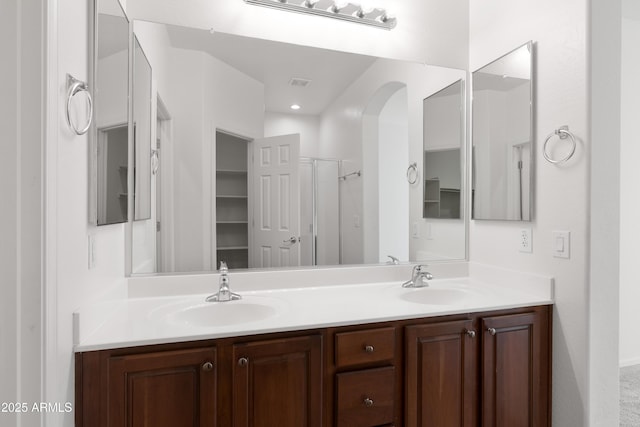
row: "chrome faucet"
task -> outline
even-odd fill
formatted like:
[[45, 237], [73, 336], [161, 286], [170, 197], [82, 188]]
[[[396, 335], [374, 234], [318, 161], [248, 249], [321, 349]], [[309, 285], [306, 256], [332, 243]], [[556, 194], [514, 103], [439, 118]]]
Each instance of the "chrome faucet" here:
[[392, 255], [387, 255], [388, 258], [390, 258], [390, 261], [387, 261], [388, 264], [397, 265], [401, 264], [400, 263], [399, 259], [396, 257]]
[[231, 292], [229, 286], [228, 269], [226, 263], [223, 261], [221, 261], [219, 270], [220, 274], [219, 291], [216, 293], [207, 297], [205, 302], [225, 302], [233, 300], [237, 300], [241, 299], [241, 295]]
[[412, 288], [416, 288], [425, 287], [429, 286], [428, 280], [433, 279], [433, 275], [426, 270], [427, 265], [417, 265], [413, 267], [412, 276], [410, 280], [402, 284], [403, 287]]

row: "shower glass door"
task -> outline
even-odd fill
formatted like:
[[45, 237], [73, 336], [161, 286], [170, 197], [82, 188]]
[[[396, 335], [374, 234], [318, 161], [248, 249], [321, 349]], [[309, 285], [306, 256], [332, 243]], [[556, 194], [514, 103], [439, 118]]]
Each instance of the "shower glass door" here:
[[340, 215], [338, 179], [339, 173], [339, 161], [322, 159], [300, 158], [300, 180], [301, 196], [300, 200], [301, 240], [300, 244], [301, 256], [301, 265], [336, 265], [341, 263], [340, 254]]

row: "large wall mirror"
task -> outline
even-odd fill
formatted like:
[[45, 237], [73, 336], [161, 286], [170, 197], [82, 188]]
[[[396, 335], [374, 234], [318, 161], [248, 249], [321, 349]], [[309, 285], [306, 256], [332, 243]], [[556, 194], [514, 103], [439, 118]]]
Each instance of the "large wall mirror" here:
[[472, 76], [473, 93], [472, 114], [472, 159], [473, 166], [472, 219], [528, 221], [532, 220], [533, 128], [532, 124], [533, 116], [533, 43], [529, 42], [474, 72]]
[[[150, 220], [134, 222], [132, 245], [132, 273], [214, 271], [222, 259], [232, 268], [276, 268], [329, 265], [376, 264], [389, 262], [388, 254], [405, 262], [465, 258], [465, 222], [459, 220], [452, 224], [431, 224], [423, 215], [423, 182], [411, 185], [405, 173], [411, 161], [423, 162], [423, 100], [456, 82], [458, 115], [463, 107], [462, 81], [465, 71], [309, 47], [171, 25], [135, 20], [132, 27], [152, 70], [152, 151], [159, 153], [157, 174], [151, 174], [152, 202]], [[451, 123], [458, 138], [464, 133], [464, 123], [460, 120]], [[460, 174], [460, 162], [452, 167]]]
[[94, 7], [94, 19], [93, 23], [95, 37], [93, 47], [93, 81], [95, 105], [95, 119], [91, 131], [91, 145], [90, 200], [89, 219], [92, 224], [103, 225], [126, 222], [128, 218], [128, 186], [129, 152], [128, 140], [129, 128], [128, 124], [129, 54], [129, 22], [118, 0], [96, 0]]
[[[275, 268], [388, 263], [390, 255], [404, 262], [465, 259], [465, 221], [434, 222], [424, 215], [423, 178], [412, 184], [407, 180], [407, 166], [418, 163], [420, 177], [426, 161], [423, 128], [425, 99], [455, 84], [463, 91], [464, 70], [407, 62], [139, 20], [132, 21], [132, 130], [119, 127], [127, 122], [127, 103], [116, 110], [122, 119], [100, 120], [99, 128], [119, 128], [123, 139], [131, 133], [131, 157], [118, 168], [123, 183], [129, 173], [129, 191], [120, 188], [119, 195], [131, 204], [131, 274], [213, 271], [222, 259], [232, 268]], [[98, 88], [117, 78], [126, 98], [127, 73], [97, 72]], [[452, 133], [464, 135], [464, 122], [455, 122]], [[98, 40], [111, 40], [114, 36], [98, 31]], [[458, 110], [462, 109], [464, 96], [460, 96]], [[462, 207], [454, 215], [463, 216]], [[460, 165], [451, 165], [459, 173]]]

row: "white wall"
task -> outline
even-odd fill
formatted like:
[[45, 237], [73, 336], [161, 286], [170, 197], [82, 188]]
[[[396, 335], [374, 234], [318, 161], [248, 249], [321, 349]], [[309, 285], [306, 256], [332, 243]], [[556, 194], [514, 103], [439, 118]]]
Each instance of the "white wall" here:
[[640, 364], [640, 341], [638, 337], [637, 326], [640, 322], [640, 312], [638, 308], [640, 301], [640, 279], [637, 273], [637, 263], [640, 256], [640, 249], [636, 242], [640, 232], [640, 199], [638, 189], [640, 181], [640, 169], [637, 164], [640, 157], [640, 148], [637, 124], [640, 111], [638, 100], [640, 96], [640, 53], [638, 49], [638, 40], [640, 40], [640, 16], [622, 19], [621, 132], [620, 197], [620, 228], [625, 231], [620, 235], [620, 366]]
[[[3, 59], [0, 69], [0, 128], [2, 132], [0, 144], [0, 190], [3, 195], [3, 207], [0, 211], [0, 287], [2, 294], [0, 301], [0, 402], [37, 402], [41, 401], [42, 357], [42, 282], [43, 182], [42, 161], [44, 144], [42, 136], [44, 112], [42, 108], [44, 89], [42, 47], [43, 30], [39, 24], [45, 9], [42, 2], [10, 0], [0, 3], [0, 49]], [[0, 413], [0, 426], [39, 426], [40, 416], [34, 413], [22, 414]]]
[[621, 102], [621, 0], [591, 0], [589, 12], [589, 103], [588, 120], [590, 127], [589, 137], [591, 150], [590, 199], [590, 238], [588, 267], [589, 281], [589, 350], [589, 366], [588, 379], [590, 388], [588, 404], [590, 426], [619, 425], [619, 297], [620, 203], [619, 189]]
[[168, 0], [127, 0], [128, 12], [132, 18], [204, 29], [214, 29], [221, 32], [305, 45], [382, 57], [401, 59], [458, 68], [466, 68], [468, 0], [451, 0], [444, 2], [437, 0], [416, 1], [412, 0], [376, 0], [373, 6], [385, 8], [397, 18], [398, 25], [391, 31], [325, 18], [282, 11], [249, 5], [241, 1], [203, 0], [191, 0], [186, 8], [183, 2]]
[[[124, 292], [124, 225], [98, 227], [88, 226], [88, 136], [75, 136], [68, 128], [64, 120], [64, 106], [66, 99], [66, 74], [69, 73], [84, 81], [88, 81], [88, 2], [77, 0], [60, 0], [47, 3], [48, 11], [46, 19], [48, 31], [47, 46], [47, 113], [45, 173], [45, 267], [46, 289], [45, 349], [46, 365], [43, 400], [53, 402], [74, 402], [74, 370], [72, 314], [76, 308], [87, 302]], [[47, 413], [48, 426], [73, 426], [74, 413]], [[89, 271], [87, 251], [89, 233], [95, 237], [95, 268]]]
[[126, 83], [128, 80], [128, 63], [129, 59], [127, 49], [116, 53], [98, 60], [98, 80], [101, 84], [96, 87], [96, 108], [98, 120], [96, 124], [98, 128], [106, 127], [110, 127], [127, 123], [128, 87]]
[[377, 249], [377, 257], [369, 262], [387, 262], [389, 253], [401, 260], [409, 260], [409, 189], [404, 171], [409, 157], [408, 118], [408, 101], [407, 90], [404, 86], [390, 97], [380, 113], [378, 123], [378, 206], [373, 208], [378, 211], [379, 219], [377, 234], [379, 238]]
[[[470, 69], [476, 69], [529, 40], [536, 41], [535, 102], [535, 124], [536, 148], [534, 221], [530, 223], [515, 223], [472, 221], [470, 228], [470, 257], [472, 261], [492, 264], [514, 269], [551, 275], [555, 278], [556, 302], [554, 307], [553, 378], [553, 426], [607, 426], [618, 425], [615, 413], [617, 391], [609, 386], [617, 381], [606, 363], [599, 360], [601, 354], [616, 351], [611, 348], [614, 339], [593, 331], [608, 329], [611, 336], [616, 327], [607, 321], [594, 326], [591, 311], [607, 312], [606, 304], [599, 306], [605, 287], [615, 287], [616, 271], [604, 270], [610, 279], [598, 284], [598, 298], [594, 299], [594, 289], [589, 286], [589, 266], [599, 262], [590, 253], [590, 201], [595, 202], [590, 196], [590, 145], [605, 144], [604, 139], [590, 138], [593, 123], [599, 120], [598, 114], [589, 118], [589, 60], [588, 20], [593, 16], [595, 21], [608, 14], [606, 2], [601, 2], [598, 11], [589, 14], [589, 3], [583, 0], [554, 1], [550, 0], [518, 2], [500, 0], [489, 3], [470, 3]], [[554, 166], [542, 160], [541, 151], [544, 137], [565, 123], [580, 141], [574, 159], [562, 166]], [[552, 230], [571, 230], [571, 259], [552, 258]], [[519, 253], [517, 247], [518, 229], [523, 226], [533, 228], [533, 254]], [[605, 231], [607, 224], [599, 218], [595, 225]], [[600, 74], [598, 78], [615, 80], [615, 75]], [[610, 167], [611, 163], [602, 163], [605, 178]], [[617, 230], [615, 222], [610, 224], [612, 234]], [[594, 86], [607, 81], [593, 79]], [[611, 105], [604, 103], [601, 108], [611, 109]], [[616, 206], [606, 206], [614, 212]], [[615, 140], [615, 129], [610, 135]], [[608, 260], [606, 252], [601, 258]], [[616, 153], [614, 142], [611, 150]], [[595, 415], [600, 410], [604, 415]], [[616, 10], [613, 1], [612, 12]]]
[[266, 111], [264, 115], [264, 137], [268, 137], [291, 134], [295, 133], [300, 134], [300, 157], [318, 157], [320, 124], [320, 116], [300, 114], [286, 114]]

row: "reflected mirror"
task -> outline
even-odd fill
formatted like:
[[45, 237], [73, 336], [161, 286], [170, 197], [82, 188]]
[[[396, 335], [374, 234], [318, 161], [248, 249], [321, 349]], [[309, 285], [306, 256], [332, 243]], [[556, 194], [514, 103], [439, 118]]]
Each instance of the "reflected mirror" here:
[[462, 161], [464, 142], [464, 135], [462, 126], [464, 110], [460, 107], [464, 105], [463, 81], [459, 81], [426, 98], [423, 103], [424, 143], [424, 178], [423, 189], [424, 193], [423, 217], [434, 219], [461, 219], [463, 211], [462, 176]]
[[[403, 261], [465, 258], [465, 221], [445, 225], [456, 230], [441, 230], [435, 224], [428, 239], [423, 211], [423, 180], [410, 184], [407, 180], [407, 166], [423, 162], [423, 99], [464, 78], [465, 71], [322, 49], [136, 20], [132, 28], [153, 69], [152, 118], [152, 150], [159, 152], [158, 173], [151, 176], [153, 200], [147, 227], [133, 228], [132, 273], [213, 271], [222, 259], [232, 268], [278, 268], [304, 266], [386, 263], [390, 254]], [[436, 244], [451, 242], [455, 238], [458, 251], [446, 252]], [[458, 121], [456, 133], [461, 134], [464, 124]]]
[[128, 169], [129, 165], [128, 146], [128, 102], [129, 24], [118, 0], [96, 0], [94, 27], [95, 27], [93, 80], [95, 107], [94, 111], [95, 119], [92, 129], [92, 146], [90, 206], [90, 222], [99, 225], [103, 225], [126, 222], [128, 217]]
[[493, 62], [474, 72], [472, 76], [473, 93], [472, 160], [473, 179], [472, 200], [472, 219], [530, 221], [532, 216], [532, 152], [533, 148], [532, 127], [532, 55], [533, 43], [529, 42]]

